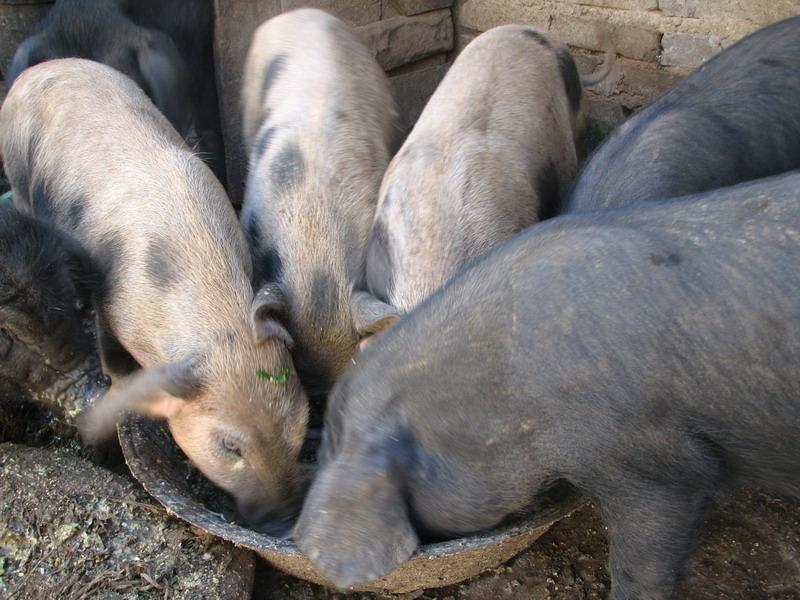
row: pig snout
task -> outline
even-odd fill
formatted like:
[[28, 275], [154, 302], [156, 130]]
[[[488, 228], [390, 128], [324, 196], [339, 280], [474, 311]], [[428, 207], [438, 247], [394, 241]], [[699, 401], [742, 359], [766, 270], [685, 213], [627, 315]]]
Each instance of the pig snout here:
[[237, 511], [240, 516], [250, 528], [258, 532], [284, 539], [289, 537], [301, 506], [301, 494], [293, 493], [277, 505], [271, 503], [267, 504], [261, 501], [237, 501]]
[[259, 498], [237, 498], [237, 511], [239, 515], [251, 529], [278, 538], [285, 539], [289, 538], [302, 506], [303, 499], [310, 485], [312, 474], [310, 470], [305, 470], [301, 468], [297, 477], [281, 486], [282, 493], [279, 498], [269, 497], [265, 500], [263, 496]]
[[266, 514], [258, 507], [243, 506], [238, 508], [239, 513], [250, 528], [257, 532], [272, 536], [281, 539], [288, 539], [290, 535], [298, 514], [297, 511], [280, 517], [273, 516]]

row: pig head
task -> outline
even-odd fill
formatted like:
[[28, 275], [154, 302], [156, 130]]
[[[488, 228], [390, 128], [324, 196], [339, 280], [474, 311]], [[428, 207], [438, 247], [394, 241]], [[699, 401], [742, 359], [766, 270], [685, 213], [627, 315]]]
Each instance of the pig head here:
[[91, 299], [102, 287], [102, 274], [83, 250], [75, 243], [44, 224], [10, 206], [0, 206], [0, 287], [0, 378], [10, 382], [69, 421], [79, 412], [106, 390], [108, 383], [101, 373], [94, 339], [85, 329]]

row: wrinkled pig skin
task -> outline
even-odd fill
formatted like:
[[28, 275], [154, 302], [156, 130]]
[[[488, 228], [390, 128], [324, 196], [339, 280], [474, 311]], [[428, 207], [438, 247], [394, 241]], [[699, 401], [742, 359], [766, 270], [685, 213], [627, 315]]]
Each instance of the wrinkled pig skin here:
[[281, 314], [294, 343], [293, 355], [301, 380], [310, 394], [324, 394], [346, 368], [360, 340], [388, 325], [398, 316], [395, 310], [366, 291], [365, 268], [367, 238], [374, 218], [380, 182], [396, 142], [398, 118], [387, 77], [351, 27], [323, 11], [302, 8], [270, 19], [255, 32], [245, 65], [242, 94], [244, 139], [249, 156], [249, 170], [241, 219], [253, 252], [254, 281], [273, 301], [275, 314]]
[[143, 368], [126, 377], [78, 420], [82, 438], [93, 443], [111, 435], [126, 410], [165, 418], [178, 445], [210, 480], [233, 495], [243, 518], [254, 527], [282, 526], [298, 509], [304, 479], [297, 463], [308, 420], [308, 401], [295, 375], [278, 384], [258, 375], [293, 370], [286, 331], [275, 318], [270, 297], [253, 295], [251, 256], [234, 211], [222, 186], [135, 83], [107, 65], [80, 59], [59, 59], [28, 68], [17, 78], [0, 111], [0, 143], [15, 203], [78, 241], [103, 270], [104, 282], [96, 302], [99, 345], [105, 368], [115, 377], [116, 356], [126, 353]]
[[24, 69], [48, 60], [72, 57], [89, 59], [109, 65], [133, 79], [147, 94], [178, 131], [194, 145], [222, 182], [226, 181], [214, 76], [212, 47], [213, 7], [210, 0], [58, 0], [45, 18], [38, 23], [16, 51], [6, 79], [9, 88]]
[[577, 171], [577, 143], [586, 117], [580, 77], [568, 48], [534, 28], [516, 25], [496, 27], [477, 37], [459, 55], [425, 107], [414, 128], [384, 174], [375, 222], [368, 246], [367, 279], [370, 291], [406, 313], [461, 269], [500, 242], [533, 223], [558, 213], [562, 197], [566, 194]]
[[619, 207], [639, 201], [666, 199], [699, 192], [786, 172], [800, 167], [800, 73], [796, 70], [800, 57], [800, 17], [794, 17], [766, 27], [743, 39], [714, 57], [671, 89], [662, 97], [623, 124], [598, 148], [580, 173], [567, 203], [566, 212]]
[[370, 345], [332, 391], [320, 455], [323, 465], [309, 492], [294, 534], [298, 544], [324, 575], [342, 587], [384, 575], [412, 554], [421, 533], [456, 536], [490, 528], [524, 511], [541, 492], [562, 479], [599, 500], [608, 526], [613, 599], [670, 598], [694, 546], [706, 503], [719, 491], [747, 483], [794, 495], [800, 494], [800, 269], [800, 172], [784, 175], [672, 201], [556, 218], [515, 236], [456, 277]]
[[0, 379], [18, 388], [21, 393], [39, 401], [69, 423], [73, 423], [76, 415], [103, 394], [109, 385], [108, 379], [102, 375], [94, 338], [85, 331], [84, 323], [92, 294], [101, 287], [102, 276], [87, 255], [73, 242], [43, 223], [8, 206], [0, 206], [0, 361]]

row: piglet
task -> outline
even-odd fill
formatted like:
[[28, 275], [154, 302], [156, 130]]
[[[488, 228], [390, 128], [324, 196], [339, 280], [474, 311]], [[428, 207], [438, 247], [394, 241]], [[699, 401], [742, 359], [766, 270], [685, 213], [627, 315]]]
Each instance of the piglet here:
[[296, 510], [301, 483], [297, 460], [307, 424], [308, 406], [289, 356], [290, 335], [273, 315], [271, 296], [262, 292], [254, 297], [250, 282], [252, 271], [250, 254], [234, 212], [220, 183], [133, 81], [108, 66], [80, 59], [51, 60], [26, 70], [15, 82], [0, 112], [0, 140], [5, 166], [18, 205], [77, 240], [103, 270], [105, 282], [97, 301], [99, 345], [105, 364], [115, 375], [123, 375], [120, 358], [128, 354], [143, 368], [121, 381], [81, 422], [83, 437], [92, 440], [110, 434], [124, 410], [165, 417], [176, 442], [206, 476], [235, 497], [241, 515], [254, 526], [283, 527]]
[[241, 218], [253, 251], [255, 281], [272, 300], [276, 317], [287, 329], [295, 342], [294, 358], [304, 386], [313, 394], [324, 393], [349, 363], [360, 339], [383, 328], [397, 317], [395, 310], [365, 291], [366, 245], [375, 210], [381, 178], [388, 164], [396, 133], [397, 114], [385, 74], [348, 25], [320, 10], [303, 9], [285, 13], [266, 22], [256, 32], [246, 60], [243, 92], [244, 138], [249, 154], [249, 172]]
[[0, 205], [0, 351], [0, 381], [17, 390], [20, 395], [38, 400], [65, 421], [71, 424], [80, 411], [99, 399], [108, 388], [109, 380], [102, 374], [94, 340], [85, 327], [92, 296], [102, 285], [102, 274], [86, 253], [74, 242], [50, 227], [8, 205]]
[[[462, 268], [501, 241], [532, 224], [559, 212], [562, 197], [570, 187], [577, 170], [577, 145], [585, 122], [582, 83], [567, 47], [530, 26], [509, 25], [495, 28], [477, 37], [460, 54], [425, 107], [417, 123], [383, 177], [375, 222], [368, 246], [367, 278], [370, 291], [404, 313], [410, 310]], [[596, 83], [609, 72], [610, 59], [598, 75], [584, 80], [584, 84]]]

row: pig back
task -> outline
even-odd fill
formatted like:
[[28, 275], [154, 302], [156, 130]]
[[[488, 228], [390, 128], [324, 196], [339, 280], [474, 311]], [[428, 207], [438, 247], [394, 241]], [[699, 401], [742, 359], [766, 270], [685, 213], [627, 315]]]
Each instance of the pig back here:
[[116, 333], [128, 332], [125, 344], [137, 358], [171, 353], [169, 348], [157, 348], [136, 333], [144, 322], [175, 328], [208, 330], [207, 319], [223, 310], [236, 309], [246, 316], [252, 294], [249, 287], [250, 261], [244, 238], [222, 187], [135, 83], [109, 67], [77, 58], [46, 62], [26, 70], [14, 85], [0, 113], [0, 133], [5, 164], [18, 204], [74, 237], [106, 272], [107, 283], [104, 302]]

